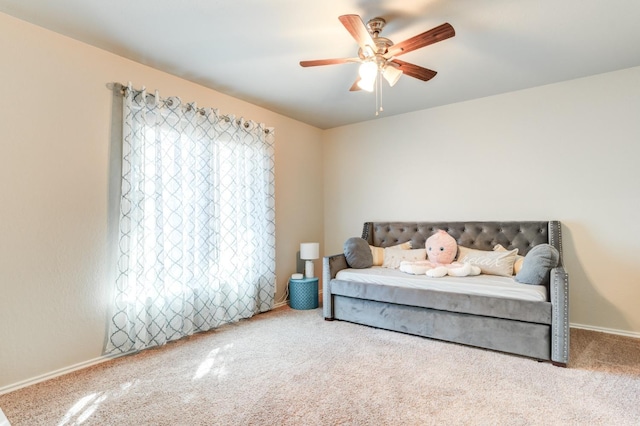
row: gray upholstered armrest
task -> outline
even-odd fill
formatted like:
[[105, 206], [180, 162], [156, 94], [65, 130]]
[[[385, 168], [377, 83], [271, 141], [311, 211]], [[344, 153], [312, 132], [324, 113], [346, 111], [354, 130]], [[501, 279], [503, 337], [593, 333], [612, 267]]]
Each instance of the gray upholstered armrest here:
[[340, 270], [348, 268], [345, 255], [343, 254], [336, 254], [338, 255], [328, 256], [323, 258], [323, 313], [325, 319], [333, 319], [333, 311], [331, 295], [331, 279], [333, 279]]
[[569, 288], [568, 275], [562, 266], [551, 269], [550, 290], [550, 300], [552, 304], [552, 312], [551, 361], [558, 364], [565, 365], [568, 363], [569, 353], [570, 334], [569, 325]]

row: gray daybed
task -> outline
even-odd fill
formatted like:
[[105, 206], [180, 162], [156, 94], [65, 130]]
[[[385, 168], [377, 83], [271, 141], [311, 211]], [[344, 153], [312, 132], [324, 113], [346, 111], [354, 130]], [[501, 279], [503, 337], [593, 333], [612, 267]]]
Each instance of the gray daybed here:
[[568, 275], [562, 266], [561, 224], [557, 221], [525, 221], [521, 222], [366, 222], [361, 236], [371, 246], [390, 247], [410, 240], [413, 248], [423, 248], [427, 238], [440, 228], [456, 239], [459, 246], [490, 251], [497, 243], [510, 250], [518, 247], [520, 255], [525, 255], [535, 245], [546, 243], [556, 248], [560, 255], [558, 266], [550, 270], [546, 301], [519, 300], [502, 297], [456, 293], [434, 289], [400, 287], [335, 279], [338, 272], [349, 267], [344, 253], [323, 258], [323, 313], [326, 320], [341, 320], [401, 332], [551, 361], [555, 365], [566, 366], [569, 357], [568, 292]]

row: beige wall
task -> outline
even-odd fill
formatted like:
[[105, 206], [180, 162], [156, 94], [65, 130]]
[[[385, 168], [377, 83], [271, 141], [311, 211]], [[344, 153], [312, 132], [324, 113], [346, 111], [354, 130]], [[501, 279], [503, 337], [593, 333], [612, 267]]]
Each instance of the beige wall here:
[[333, 129], [324, 132], [325, 208], [325, 242], [327, 254], [341, 252], [345, 238], [359, 236], [364, 220], [561, 220], [563, 224], [565, 265], [570, 275], [570, 319], [572, 324], [640, 336], [640, 242], [637, 218], [640, 206], [640, 67], [590, 77]]
[[117, 192], [118, 176], [112, 176], [119, 148], [112, 145], [112, 92], [105, 86], [110, 82], [133, 82], [135, 87], [145, 86], [166, 96], [174, 95], [202, 106], [218, 107], [221, 112], [253, 119], [276, 129], [276, 247], [278, 287], [276, 301], [283, 297], [288, 277], [296, 268], [296, 254], [303, 240], [323, 241], [322, 152], [320, 130], [239, 100], [144, 66], [4, 15], [0, 13], [0, 75], [3, 85], [0, 103], [0, 283], [0, 390], [36, 377], [97, 359], [101, 356], [105, 335], [111, 266], [110, 245], [118, 213], [113, 194]]

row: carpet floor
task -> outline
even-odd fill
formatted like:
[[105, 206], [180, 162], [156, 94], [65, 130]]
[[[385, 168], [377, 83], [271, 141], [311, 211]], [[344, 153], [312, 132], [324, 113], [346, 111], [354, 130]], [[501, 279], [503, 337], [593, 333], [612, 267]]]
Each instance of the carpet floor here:
[[137, 354], [119, 358], [0, 396], [0, 407], [12, 426], [30, 425], [404, 425], [640, 425], [640, 340], [578, 329], [571, 329], [571, 358], [568, 368], [561, 368], [526, 358], [337, 321], [323, 321], [321, 309], [298, 311], [285, 307]]

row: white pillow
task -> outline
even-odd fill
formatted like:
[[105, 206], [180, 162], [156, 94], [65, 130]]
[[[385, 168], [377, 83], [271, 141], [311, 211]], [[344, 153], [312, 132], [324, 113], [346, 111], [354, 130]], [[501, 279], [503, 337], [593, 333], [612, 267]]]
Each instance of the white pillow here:
[[518, 249], [503, 252], [497, 251], [490, 251], [470, 249], [459, 245], [458, 262], [467, 263], [480, 267], [481, 273], [502, 276], [513, 276], [513, 267]]
[[415, 261], [426, 260], [426, 249], [416, 249], [408, 250], [390, 247], [384, 249], [384, 259], [382, 267], [387, 268], [398, 269], [402, 261]]
[[[382, 266], [384, 262], [384, 248], [380, 247], [373, 246], [369, 245], [370, 249], [372, 253], [373, 259], [373, 266]], [[390, 248], [407, 250], [411, 249], [411, 242], [410, 241], [403, 243], [388, 248]]]
[[[513, 275], [517, 275], [517, 274], [522, 268], [523, 263], [525, 257], [521, 255], [517, 254], [515, 259], [514, 266]], [[496, 251], [502, 252], [509, 251], [500, 244], [498, 244], [494, 246], [493, 250]]]

